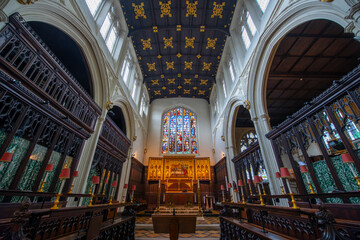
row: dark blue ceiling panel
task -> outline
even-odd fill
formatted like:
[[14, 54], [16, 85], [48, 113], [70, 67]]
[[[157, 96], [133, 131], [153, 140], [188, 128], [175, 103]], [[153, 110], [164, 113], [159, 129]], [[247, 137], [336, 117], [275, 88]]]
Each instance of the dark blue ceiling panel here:
[[151, 101], [158, 98], [175, 97], [189, 97], [209, 99], [226, 39], [229, 34], [229, 28], [237, 0], [175, 0], [120, 0], [129, 29], [129, 35], [132, 39], [142, 71], [145, 83], [147, 87]]

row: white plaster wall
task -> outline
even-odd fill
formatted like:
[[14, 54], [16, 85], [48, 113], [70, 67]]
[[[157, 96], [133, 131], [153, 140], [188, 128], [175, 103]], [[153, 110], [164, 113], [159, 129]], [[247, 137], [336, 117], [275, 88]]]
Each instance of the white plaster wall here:
[[212, 151], [212, 138], [210, 120], [209, 103], [205, 100], [201, 99], [185, 98], [170, 98], [166, 99], [160, 99], [154, 100], [151, 104], [149, 111], [148, 135], [147, 142], [147, 152], [145, 156], [144, 164], [147, 165], [149, 157], [162, 157], [161, 148], [161, 134], [162, 114], [170, 108], [178, 106], [182, 106], [191, 110], [195, 113], [197, 117], [198, 137], [198, 153], [197, 157], [210, 157], [210, 162], [213, 166], [215, 163]]
[[138, 122], [139, 121], [136, 121], [135, 126], [135, 133], [136, 139], [133, 143], [133, 150], [132, 154], [134, 154], [134, 157], [141, 162], [144, 163], [144, 148], [146, 140], [146, 137], [142, 128]]
[[219, 123], [217, 127], [215, 128], [214, 139], [214, 147], [215, 151], [214, 156], [215, 164], [219, 162], [225, 155], [226, 157], [226, 146], [225, 141], [222, 140], [221, 136], [224, 136], [223, 129], [223, 121], [219, 121]]

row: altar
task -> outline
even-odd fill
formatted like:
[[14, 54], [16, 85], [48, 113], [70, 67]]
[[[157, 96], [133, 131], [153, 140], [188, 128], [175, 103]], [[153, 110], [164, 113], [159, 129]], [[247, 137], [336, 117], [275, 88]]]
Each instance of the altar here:
[[166, 192], [164, 193], [165, 199], [165, 205], [168, 206], [174, 206], [178, 205], [187, 206], [194, 206], [195, 196], [196, 193], [192, 192]]

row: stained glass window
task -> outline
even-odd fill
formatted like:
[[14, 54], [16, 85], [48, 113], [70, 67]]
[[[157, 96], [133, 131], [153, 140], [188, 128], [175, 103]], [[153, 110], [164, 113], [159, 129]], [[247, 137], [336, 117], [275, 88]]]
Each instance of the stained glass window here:
[[187, 109], [180, 107], [178, 107], [168, 111], [164, 114], [162, 123], [163, 127], [162, 138], [162, 153], [177, 154], [197, 154], [198, 151], [197, 146], [197, 138], [196, 121], [196, 117], [194, 113]]

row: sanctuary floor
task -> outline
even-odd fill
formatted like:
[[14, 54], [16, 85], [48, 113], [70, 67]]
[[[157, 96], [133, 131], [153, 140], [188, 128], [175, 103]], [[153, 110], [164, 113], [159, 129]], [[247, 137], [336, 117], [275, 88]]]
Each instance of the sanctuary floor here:
[[[197, 220], [197, 228], [196, 233], [190, 234], [179, 234], [179, 239], [187, 239], [185, 240], [193, 239], [212, 240], [216, 240], [220, 239], [220, 235], [219, 218], [217, 217], [199, 217]], [[169, 239], [169, 234], [158, 233], [154, 233], [152, 226], [152, 221], [151, 217], [136, 217], [135, 238], [137, 240], [145, 240], [150, 239], [165, 240]]]

